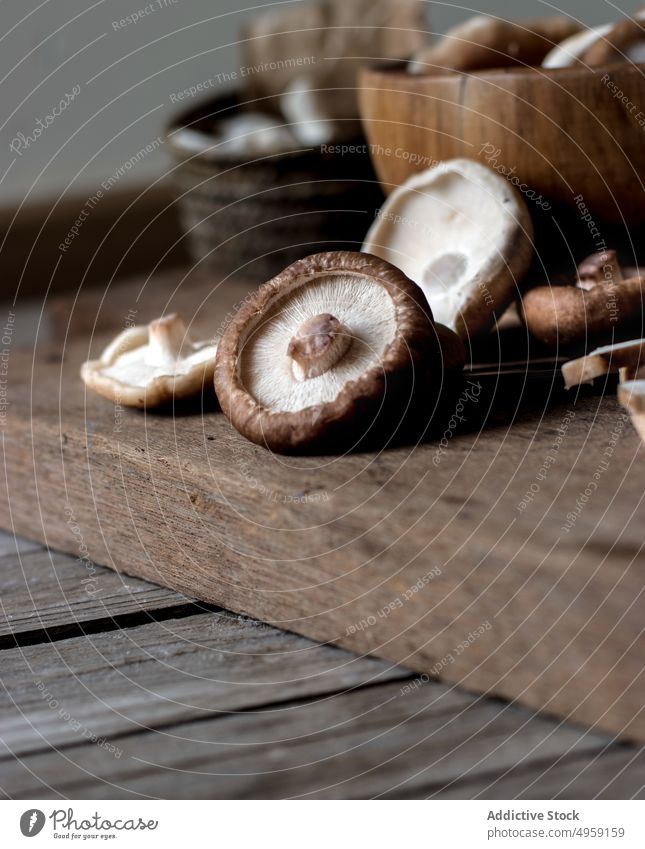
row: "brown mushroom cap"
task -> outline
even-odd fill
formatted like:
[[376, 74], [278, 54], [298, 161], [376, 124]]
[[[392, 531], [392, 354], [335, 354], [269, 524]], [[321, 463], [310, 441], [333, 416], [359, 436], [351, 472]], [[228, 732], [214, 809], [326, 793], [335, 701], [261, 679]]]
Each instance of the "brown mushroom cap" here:
[[553, 48], [543, 60], [542, 66], [546, 68], [557, 68], [572, 67], [580, 63], [580, 67], [585, 67], [581, 63], [581, 58], [591, 46], [608, 34], [612, 28], [612, 23], [588, 29], [584, 29], [564, 39]]
[[559, 286], [541, 286], [531, 289], [522, 296], [519, 312], [531, 335], [549, 347], [573, 345], [632, 324], [642, 316], [645, 291], [645, 277], [633, 277], [625, 279], [613, 251], [602, 254], [594, 254], [579, 265], [577, 285]]
[[[246, 301], [226, 330], [219, 345], [215, 368], [215, 388], [223, 411], [239, 432], [254, 442], [281, 453], [334, 450], [343, 450], [364, 439], [372, 429], [379, 433], [383, 422], [401, 421], [406, 407], [422, 393], [430, 403], [439, 396], [444, 376], [440, 335], [422, 291], [397, 268], [369, 254], [340, 251], [313, 255], [295, 263], [260, 288]], [[458, 356], [451, 350], [450, 365], [454, 368], [463, 365]], [[310, 354], [317, 366], [307, 374]], [[318, 356], [327, 358], [321, 369]]]
[[614, 25], [605, 36], [594, 41], [580, 57], [580, 61], [590, 67], [595, 67], [628, 62], [645, 63], [645, 29], [642, 19], [628, 18]]
[[554, 45], [580, 31], [581, 25], [561, 15], [516, 23], [482, 15], [476, 15], [450, 29], [437, 44], [425, 48], [417, 53], [409, 66], [410, 73], [429, 73], [447, 70], [479, 70], [516, 64], [539, 65]]

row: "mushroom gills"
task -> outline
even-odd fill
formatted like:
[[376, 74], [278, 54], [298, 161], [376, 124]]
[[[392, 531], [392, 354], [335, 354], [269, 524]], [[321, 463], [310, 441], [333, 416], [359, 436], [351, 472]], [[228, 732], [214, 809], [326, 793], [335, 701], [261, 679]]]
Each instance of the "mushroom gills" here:
[[139, 347], [119, 353], [112, 363], [103, 368], [103, 375], [133, 387], [145, 387], [157, 377], [172, 375], [181, 376], [190, 373], [195, 367], [213, 360], [214, 348], [212, 341], [193, 343], [190, 339], [185, 323], [178, 317], [173, 314], [151, 322], [148, 328], [148, 341]]
[[130, 386], [145, 387], [157, 377], [172, 375], [179, 376], [190, 373], [195, 367], [212, 361], [214, 356], [214, 348], [211, 342], [203, 342], [203, 346], [186, 356], [179, 359], [168, 359], [163, 362], [150, 362], [147, 358], [142, 360], [140, 351], [131, 351], [122, 355], [116, 363], [103, 369], [104, 377], [112, 378]]
[[453, 320], [452, 313], [461, 300], [468, 282], [466, 272], [487, 261], [495, 235], [495, 226], [485, 226], [497, 220], [500, 212], [498, 203], [484, 188], [466, 179], [456, 172], [447, 172], [423, 187], [399, 196], [380, 219], [380, 244], [369, 246], [376, 255], [396, 265], [422, 288], [432, 308], [437, 321], [451, 325]]
[[[521, 199], [509, 183], [489, 168], [474, 161], [457, 159], [445, 162], [413, 176], [390, 195], [367, 235], [362, 249], [396, 265], [423, 290], [436, 320], [456, 330], [465, 325], [471, 334], [491, 325], [494, 311], [503, 309], [512, 298], [515, 283], [514, 272], [523, 273], [531, 254], [524, 250], [524, 242], [530, 240], [530, 219]], [[527, 258], [515, 267], [522, 253], [527, 253]]]
[[[392, 300], [385, 289], [359, 274], [344, 272], [318, 274], [318, 279], [304, 280], [276, 302], [262, 319], [248, 329], [238, 364], [241, 381], [248, 392], [259, 403], [272, 410], [283, 412], [296, 412], [311, 406], [332, 401], [339, 395], [347, 383], [358, 378], [369, 368], [376, 365], [396, 334], [396, 315]], [[310, 362], [303, 365], [294, 360], [292, 342], [310, 334], [312, 325], [318, 327], [323, 319], [335, 319], [335, 337], [324, 351], [322, 359], [309, 371]]]
[[462, 284], [467, 284], [468, 259], [465, 254], [456, 252], [448, 252], [430, 261], [420, 277], [422, 287], [427, 298], [433, 309], [433, 314], [437, 321], [448, 324], [452, 323], [455, 315], [459, 310], [463, 292]]

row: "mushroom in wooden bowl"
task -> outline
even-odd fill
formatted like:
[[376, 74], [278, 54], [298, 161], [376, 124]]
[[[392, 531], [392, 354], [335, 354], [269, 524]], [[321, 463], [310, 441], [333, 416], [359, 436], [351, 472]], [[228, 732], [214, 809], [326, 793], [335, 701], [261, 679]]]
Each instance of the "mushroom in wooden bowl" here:
[[[375, 167], [384, 191], [388, 194], [414, 173], [446, 159], [465, 157], [490, 165], [531, 198], [545, 199], [580, 214], [580, 201], [598, 220], [633, 225], [645, 222], [645, 188], [639, 176], [645, 167], [645, 75], [641, 60], [645, 39], [640, 18], [633, 18], [627, 41], [617, 24], [582, 40], [586, 51], [574, 46], [542, 61], [548, 66], [532, 65], [535, 54], [509, 55], [518, 45], [498, 49], [499, 67], [465, 67], [457, 61], [433, 60], [432, 52], [414, 63], [412, 74], [405, 65], [395, 69], [363, 69], [360, 78], [359, 108]], [[580, 43], [580, 33], [573, 36]]]

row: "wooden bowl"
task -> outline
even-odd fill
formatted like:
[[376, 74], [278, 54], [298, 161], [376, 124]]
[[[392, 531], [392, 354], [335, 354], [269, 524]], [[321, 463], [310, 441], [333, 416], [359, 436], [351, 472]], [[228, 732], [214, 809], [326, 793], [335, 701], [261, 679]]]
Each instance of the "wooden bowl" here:
[[645, 67], [627, 64], [598, 69], [495, 69], [470, 74], [410, 75], [402, 69], [366, 69], [361, 72], [359, 97], [361, 114], [373, 161], [386, 194], [412, 174], [446, 158], [467, 157], [489, 164], [521, 187], [530, 206], [540, 199], [575, 210], [582, 217], [588, 213], [597, 220], [632, 225], [645, 222], [645, 188], [641, 176], [645, 168]]

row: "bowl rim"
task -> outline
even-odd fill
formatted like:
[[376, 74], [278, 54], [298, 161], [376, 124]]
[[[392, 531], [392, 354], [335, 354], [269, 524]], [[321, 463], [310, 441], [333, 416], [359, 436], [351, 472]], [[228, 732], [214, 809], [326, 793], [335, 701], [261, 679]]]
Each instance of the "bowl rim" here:
[[622, 62], [593, 67], [582, 67], [574, 66], [558, 68], [546, 68], [540, 65], [531, 66], [513, 65], [481, 69], [471, 71], [446, 69], [440, 73], [427, 72], [411, 74], [407, 70], [407, 62], [399, 62], [396, 66], [376, 64], [365, 66], [359, 70], [359, 79], [362, 80], [370, 75], [403, 78], [411, 80], [444, 82], [461, 78], [478, 78], [515, 76], [520, 77], [532, 77], [541, 76], [548, 79], [562, 77], [578, 77], [587, 79], [600, 73], [608, 73], [621, 76], [632, 75], [637, 73], [645, 79], [645, 63]]

